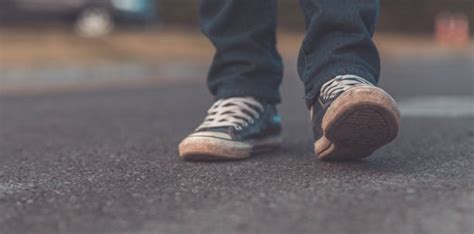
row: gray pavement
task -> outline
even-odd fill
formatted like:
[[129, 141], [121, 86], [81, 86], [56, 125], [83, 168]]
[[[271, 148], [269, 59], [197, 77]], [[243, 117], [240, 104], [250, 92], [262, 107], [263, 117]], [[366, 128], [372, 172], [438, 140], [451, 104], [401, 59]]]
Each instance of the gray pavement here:
[[[141, 89], [73, 94], [61, 94], [30, 97], [0, 97], [0, 233], [250, 233], [392, 233], [461, 234], [474, 232], [474, 116], [469, 114], [458, 116], [407, 116], [402, 118], [401, 134], [398, 139], [366, 160], [349, 163], [329, 163], [316, 160], [313, 155], [309, 118], [303, 104], [302, 89], [291, 69], [282, 89], [284, 101], [280, 108], [285, 124], [285, 143], [279, 151], [236, 162], [198, 163], [183, 162], [178, 159], [176, 146], [180, 140], [199, 123], [210, 103], [211, 99], [203, 83], [186, 82]], [[461, 67], [438, 66], [438, 61], [417, 66], [412, 64], [408, 70], [399, 69], [405, 66], [389, 60], [385, 67], [383, 85], [403, 103], [404, 98], [423, 95], [454, 95], [473, 96], [472, 63], [452, 63]], [[440, 69], [435, 78], [422, 68]], [[407, 76], [407, 71], [417, 81], [413, 83]]]

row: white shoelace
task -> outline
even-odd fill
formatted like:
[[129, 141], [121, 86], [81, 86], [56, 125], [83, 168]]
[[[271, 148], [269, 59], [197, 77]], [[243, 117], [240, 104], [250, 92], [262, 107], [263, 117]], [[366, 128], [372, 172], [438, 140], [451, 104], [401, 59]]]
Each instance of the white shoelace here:
[[328, 104], [341, 94], [342, 92], [346, 91], [351, 88], [358, 86], [364, 85], [368, 85], [373, 86], [370, 82], [366, 80], [361, 77], [354, 75], [342, 75], [336, 77], [330, 81], [325, 83], [321, 88], [320, 96], [323, 103]]
[[237, 130], [241, 130], [242, 128], [247, 126], [254, 123], [254, 119], [258, 119], [260, 116], [259, 112], [262, 112], [264, 109], [263, 105], [258, 101], [252, 97], [233, 97], [231, 98], [221, 99], [217, 101], [212, 105], [208, 111], [208, 115], [200, 126], [195, 130], [198, 131], [206, 128], [225, 127], [233, 127]]

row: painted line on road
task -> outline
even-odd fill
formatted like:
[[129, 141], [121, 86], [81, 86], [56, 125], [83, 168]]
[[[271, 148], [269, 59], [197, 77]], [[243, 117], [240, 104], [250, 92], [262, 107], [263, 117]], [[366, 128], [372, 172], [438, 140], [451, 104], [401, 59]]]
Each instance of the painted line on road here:
[[474, 116], [474, 96], [422, 96], [418, 97], [414, 97], [406, 99], [402, 99], [398, 102], [400, 110], [402, 117], [470, 117]]

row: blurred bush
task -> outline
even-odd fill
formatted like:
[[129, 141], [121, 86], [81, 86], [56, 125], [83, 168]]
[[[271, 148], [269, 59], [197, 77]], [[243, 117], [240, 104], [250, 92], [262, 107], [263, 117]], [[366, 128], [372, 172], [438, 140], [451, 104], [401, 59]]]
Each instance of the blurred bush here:
[[[465, 14], [471, 23], [471, 33], [474, 33], [474, 0], [380, 0], [381, 8], [381, 15], [378, 27], [379, 31], [388, 31], [410, 33], [424, 33], [433, 32], [434, 20], [438, 14], [445, 12], [453, 12]], [[198, 0], [159, 0], [158, 4], [160, 16], [164, 23], [169, 24], [187, 26], [196, 26], [198, 21]], [[279, 3], [279, 20], [282, 27], [288, 30], [304, 30], [304, 21], [299, 8], [299, 4], [297, 0], [277, 0]]]

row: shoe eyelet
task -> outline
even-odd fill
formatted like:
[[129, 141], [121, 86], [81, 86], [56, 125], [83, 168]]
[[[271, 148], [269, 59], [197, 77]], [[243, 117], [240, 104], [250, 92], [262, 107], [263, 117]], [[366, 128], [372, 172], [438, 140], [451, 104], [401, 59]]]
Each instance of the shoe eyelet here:
[[254, 124], [255, 123], [253, 119], [250, 119], [249, 122], [250, 124]]
[[246, 127], [248, 126], [248, 123], [246, 122], [244, 122], [243, 126]]
[[238, 131], [242, 130], [242, 127], [240, 126], [235, 126], [234, 129]]

